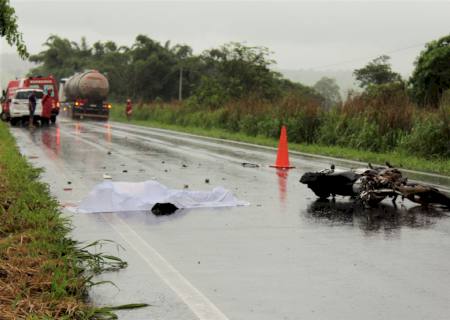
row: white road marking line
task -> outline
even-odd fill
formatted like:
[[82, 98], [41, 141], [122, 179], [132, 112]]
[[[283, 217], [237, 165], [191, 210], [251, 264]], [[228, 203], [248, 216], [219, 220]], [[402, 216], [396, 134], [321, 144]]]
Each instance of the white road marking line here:
[[211, 301], [196, 288], [192, 284], [147, 242], [138, 235], [123, 219], [112, 213], [102, 214], [105, 219], [112, 227], [141, 257], [164, 282], [177, 294], [200, 320], [229, 320]]

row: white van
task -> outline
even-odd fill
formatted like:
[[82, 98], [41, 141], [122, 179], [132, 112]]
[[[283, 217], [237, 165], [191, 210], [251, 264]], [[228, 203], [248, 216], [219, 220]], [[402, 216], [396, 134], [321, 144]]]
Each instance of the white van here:
[[40, 116], [42, 112], [42, 99], [44, 95], [43, 90], [39, 89], [30, 89], [19, 89], [15, 91], [14, 95], [11, 100], [10, 107], [10, 121], [12, 126], [16, 125], [20, 121], [29, 119], [29, 101], [28, 99], [31, 93], [34, 92], [36, 99], [36, 107], [34, 115], [35, 120], [39, 120]]

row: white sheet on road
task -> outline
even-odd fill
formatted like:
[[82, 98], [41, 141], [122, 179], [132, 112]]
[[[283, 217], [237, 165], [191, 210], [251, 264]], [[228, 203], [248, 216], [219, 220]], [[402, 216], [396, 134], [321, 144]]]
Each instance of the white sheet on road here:
[[194, 191], [170, 189], [154, 180], [140, 182], [116, 182], [106, 181], [97, 185], [80, 204], [74, 211], [87, 213], [104, 212], [135, 211], [150, 210], [155, 203], [171, 203], [180, 208], [230, 207], [248, 205], [247, 202], [240, 201], [228, 190], [218, 186], [211, 191]]

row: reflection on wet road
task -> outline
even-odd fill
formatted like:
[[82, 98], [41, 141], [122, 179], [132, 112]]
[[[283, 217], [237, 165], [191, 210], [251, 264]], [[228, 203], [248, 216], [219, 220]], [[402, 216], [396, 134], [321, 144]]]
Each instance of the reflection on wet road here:
[[[367, 209], [339, 197], [334, 201], [317, 199], [309, 189], [297, 181], [304, 172], [322, 169], [329, 166], [329, 161], [295, 155], [290, 160], [297, 169], [278, 171], [267, 166], [275, 160], [275, 152], [269, 149], [116, 123], [62, 121], [55, 127], [38, 129], [31, 133], [21, 128], [12, 128], [22, 152], [27, 156], [33, 156], [32, 163], [46, 169], [42, 179], [50, 183], [52, 192], [63, 205], [70, 205], [82, 199], [107, 173], [116, 181], [141, 181], [154, 178], [171, 188], [182, 188], [187, 184], [191, 190], [208, 190], [219, 185], [231, 190], [241, 199], [250, 202], [251, 206], [238, 208], [185, 210], [168, 217], [156, 217], [146, 212], [111, 214], [79, 214], [73, 216], [74, 235], [78, 240], [111, 239], [124, 245], [127, 251], [118, 253], [129, 262], [129, 269], [103, 277], [115, 282], [121, 291], [108, 287], [98, 287], [90, 293], [94, 301], [101, 304], [117, 304], [143, 301], [152, 304], [151, 309], [120, 313], [122, 319], [258, 319], [447, 319], [450, 312], [450, 224], [449, 213], [430, 208], [426, 209], [398, 200], [396, 209], [388, 200], [375, 209]], [[242, 162], [260, 164], [259, 168], [243, 167]], [[449, 181], [439, 177], [435, 182]]]
[[273, 170], [275, 171], [278, 177], [278, 181], [279, 197], [281, 205], [285, 205], [287, 194], [287, 182], [289, 171], [290, 170], [278, 169]]
[[336, 201], [325, 199], [317, 199], [310, 204], [307, 209], [307, 216], [315, 223], [323, 223], [333, 225], [349, 225], [359, 227], [367, 235], [382, 233], [388, 236], [394, 236], [399, 233], [401, 228], [424, 228], [431, 227], [442, 220], [450, 217], [447, 211], [442, 209], [433, 207], [425, 208], [418, 206], [408, 208], [402, 207], [395, 207], [389, 204], [384, 203], [375, 208], [365, 208], [361, 204], [350, 201]]

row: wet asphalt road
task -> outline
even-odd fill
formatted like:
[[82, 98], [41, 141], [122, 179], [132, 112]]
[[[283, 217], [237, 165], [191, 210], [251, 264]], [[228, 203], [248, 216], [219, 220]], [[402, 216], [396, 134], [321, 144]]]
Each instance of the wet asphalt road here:
[[[184, 319], [221, 320], [328, 319], [450, 319], [450, 214], [431, 209], [425, 210], [398, 199], [398, 211], [387, 201], [379, 209], [364, 210], [340, 198], [335, 203], [317, 201], [313, 193], [297, 181], [305, 171], [318, 170], [329, 166], [330, 160], [291, 155], [291, 161], [297, 168], [286, 172], [279, 172], [267, 166], [275, 160], [275, 152], [267, 149], [116, 123], [76, 122], [61, 119], [58, 126], [31, 132], [23, 128], [11, 128], [22, 152], [34, 165], [44, 167], [43, 179], [50, 184], [52, 192], [65, 207], [73, 206], [109, 173], [115, 181], [141, 181], [154, 178], [171, 188], [182, 188], [187, 184], [191, 190], [209, 190], [219, 185], [232, 190], [239, 199], [251, 202], [250, 206], [237, 208], [185, 210], [168, 217], [156, 217], [148, 213], [71, 214], [74, 226], [73, 235], [77, 240], [89, 242], [98, 239], [111, 239], [121, 244], [125, 251], [112, 247], [102, 248], [127, 260], [130, 266], [121, 272], [103, 274], [99, 279], [111, 280], [118, 286], [103, 285], [92, 290], [91, 297], [96, 304], [150, 303], [152, 307], [119, 313], [121, 319]], [[445, 178], [429, 178], [449, 189], [449, 180]], [[241, 162], [261, 163], [261, 168], [243, 168]]]

